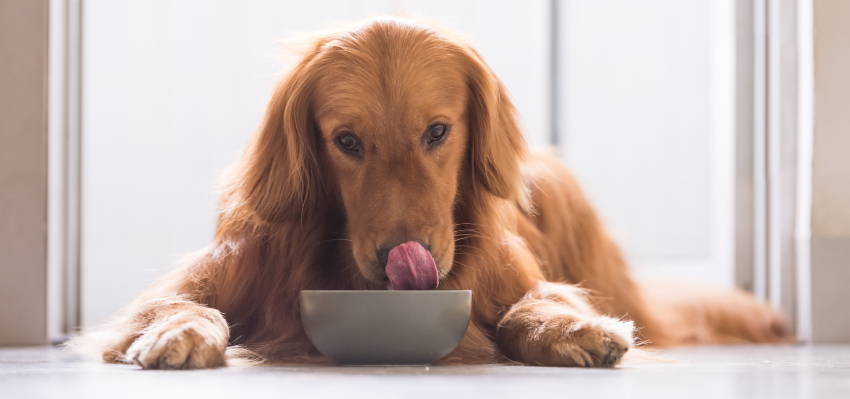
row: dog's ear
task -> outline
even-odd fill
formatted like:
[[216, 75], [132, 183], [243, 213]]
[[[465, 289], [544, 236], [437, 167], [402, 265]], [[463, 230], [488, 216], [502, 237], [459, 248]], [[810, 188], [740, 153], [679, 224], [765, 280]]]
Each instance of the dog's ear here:
[[486, 64], [478, 53], [468, 47], [464, 47], [464, 56], [467, 67], [467, 82], [469, 89], [469, 99], [468, 112], [470, 131], [470, 160], [474, 183], [483, 185], [488, 191], [499, 197], [515, 200], [524, 203], [525, 199], [520, 168], [520, 162], [526, 151], [525, 141], [519, 128], [515, 113], [515, 109], [504, 86]]
[[261, 126], [246, 151], [234, 178], [240, 204], [260, 219], [267, 222], [278, 222], [288, 219], [303, 219], [314, 211], [323, 194], [323, 185], [319, 163], [319, 138], [311, 109], [311, 99], [322, 41], [317, 41], [313, 47], [286, 77], [279, 82], [269, 103]]

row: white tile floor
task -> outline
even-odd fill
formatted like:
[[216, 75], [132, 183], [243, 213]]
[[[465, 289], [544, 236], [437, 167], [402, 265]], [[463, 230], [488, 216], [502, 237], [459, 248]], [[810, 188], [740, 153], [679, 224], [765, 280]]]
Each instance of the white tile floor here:
[[221, 398], [251, 398], [274, 397], [307, 398], [378, 398], [389, 397], [440, 398], [449, 397], [578, 398], [582, 397], [605, 398], [649, 397], [654, 398], [850, 398], [850, 346], [790, 346], [786, 347], [709, 347], [672, 350], [655, 353], [652, 359], [630, 359], [617, 369], [571, 369], [498, 365], [453, 367], [263, 367], [189, 371], [141, 371], [136, 366], [108, 365], [82, 361], [74, 355], [54, 348], [0, 348], [0, 398], [158, 398], [162, 397]]

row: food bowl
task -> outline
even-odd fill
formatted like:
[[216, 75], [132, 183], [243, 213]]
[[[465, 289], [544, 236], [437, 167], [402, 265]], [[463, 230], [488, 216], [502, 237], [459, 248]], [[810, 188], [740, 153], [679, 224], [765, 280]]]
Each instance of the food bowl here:
[[301, 319], [308, 338], [321, 353], [340, 364], [353, 365], [393, 365], [430, 364], [445, 356], [458, 345], [466, 331], [469, 322], [471, 305], [471, 290], [375, 291], [348, 291], [304, 290], [301, 294]]

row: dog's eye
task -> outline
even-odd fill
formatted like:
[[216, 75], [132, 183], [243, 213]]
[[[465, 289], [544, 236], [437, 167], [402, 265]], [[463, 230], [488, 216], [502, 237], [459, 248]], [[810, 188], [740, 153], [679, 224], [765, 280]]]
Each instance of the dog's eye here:
[[445, 124], [440, 123], [436, 123], [429, 126], [425, 134], [425, 140], [428, 145], [431, 146], [435, 145], [443, 141], [447, 136], [449, 131], [449, 127]]
[[359, 155], [361, 152], [361, 143], [357, 136], [350, 132], [343, 132], [335, 137], [335, 144], [342, 150], [347, 153], [355, 155]]

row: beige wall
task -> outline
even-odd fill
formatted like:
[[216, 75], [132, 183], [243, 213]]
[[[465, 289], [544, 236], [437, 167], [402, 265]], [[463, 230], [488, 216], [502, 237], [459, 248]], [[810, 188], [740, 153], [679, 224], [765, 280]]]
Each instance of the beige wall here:
[[815, 44], [815, 140], [814, 181], [816, 195], [812, 213], [812, 228], [819, 236], [837, 238], [850, 238], [850, 22], [850, 0], [817, 0], [814, 4], [815, 30], [814, 34]]
[[47, 98], [48, 0], [0, 0], [0, 345], [43, 343], [46, 339], [46, 269], [47, 131]]
[[814, 127], [812, 217], [812, 299], [813, 339], [819, 342], [850, 342], [850, 229], [850, 22], [850, 0], [814, 0]]

